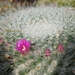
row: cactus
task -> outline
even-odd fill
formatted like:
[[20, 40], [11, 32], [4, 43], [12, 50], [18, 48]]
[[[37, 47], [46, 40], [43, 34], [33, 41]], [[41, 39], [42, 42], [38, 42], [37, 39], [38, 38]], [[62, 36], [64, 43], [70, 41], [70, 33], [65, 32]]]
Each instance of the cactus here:
[[67, 44], [65, 50], [65, 54], [64, 52], [63, 56], [60, 57], [59, 62], [57, 66], [57, 69], [51, 74], [54, 75], [75, 75], [75, 63], [74, 65], [75, 60], [74, 62], [75, 56], [74, 57], [75, 53], [75, 36], [73, 35], [74, 36], [68, 35]]
[[[4, 36], [4, 40], [5, 40], [10, 43], [11, 43], [12, 47], [9, 47], [9, 51], [12, 56], [14, 64], [14, 69], [11, 75], [52, 75], [52, 74], [57, 68], [58, 63], [59, 65], [59, 59], [62, 57], [60, 56], [64, 56], [65, 52], [65, 47], [66, 49], [68, 39], [71, 34], [72, 38], [74, 36], [75, 28], [75, 10], [72, 10], [67, 7], [59, 7], [55, 6], [51, 5], [53, 6], [43, 6], [26, 8], [15, 10], [15, 12], [10, 11], [5, 14], [5, 15], [0, 17], [0, 26], [3, 31], [2, 35]], [[23, 55], [16, 50], [15, 49], [15, 42], [19, 40], [17, 39], [21, 39], [24, 38], [28, 41], [31, 41], [31, 43], [30, 51], [27, 55]]]
[[10, 54], [7, 48], [5, 47], [6, 45], [5, 41], [1, 38], [0, 39], [0, 66], [1, 70], [0, 68], [0, 74], [3, 75], [10, 75], [13, 70], [13, 64], [11, 60]]

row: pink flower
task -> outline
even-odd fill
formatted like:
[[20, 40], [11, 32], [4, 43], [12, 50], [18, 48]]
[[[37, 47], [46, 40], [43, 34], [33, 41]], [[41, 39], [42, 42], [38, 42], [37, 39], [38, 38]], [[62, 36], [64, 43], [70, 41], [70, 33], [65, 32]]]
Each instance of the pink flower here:
[[51, 56], [51, 52], [52, 53], [50, 49], [46, 49], [45, 51], [45, 55], [46, 57]]
[[0, 44], [1, 44], [5, 43], [3, 39], [1, 37], [0, 39]]
[[16, 46], [15, 49], [17, 49], [21, 54], [25, 55], [30, 51], [29, 47], [31, 46], [30, 43], [30, 41], [25, 40], [27, 39], [21, 39], [23, 40], [19, 40], [16, 42]]
[[57, 49], [59, 52], [63, 52], [64, 50], [64, 48], [62, 44], [59, 44]]

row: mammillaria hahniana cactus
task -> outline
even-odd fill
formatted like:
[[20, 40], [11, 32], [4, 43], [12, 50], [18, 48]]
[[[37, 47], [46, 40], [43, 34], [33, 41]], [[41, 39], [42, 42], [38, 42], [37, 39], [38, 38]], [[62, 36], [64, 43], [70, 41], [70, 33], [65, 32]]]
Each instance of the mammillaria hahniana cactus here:
[[[53, 5], [51, 6], [43, 6], [26, 8], [15, 10], [15, 12], [11, 12], [11, 11], [6, 13], [5, 15], [0, 17], [1, 22], [0, 20], [1, 29], [3, 29], [3, 34], [5, 37], [4, 39], [10, 43], [12, 44], [12, 48], [9, 48], [9, 51], [11, 54], [13, 50], [13, 61], [15, 65], [14, 71], [11, 73], [14, 75], [51, 75], [51, 74], [55, 69], [59, 59], [60, 55], [64, 53], [65, 48], [64, 47], [66, 46], [68, 35], [73, 35], [75, 31], [75, 10], [70, 10], [67, 6], [66, 8], [62, 7], [53, 6]], [[14, 49], [15, 45], [15, 42], [19, 39], [21, 39], [24, 38], [28, 40], [29, 41], [31, 41], [31, 45], [30, 52], [26, 55], [25, 56], [21, 54], [16, 50]], [[48, 49], [48, 53], [47, 52], [47, 51], [45, 52], [46, 49]], [[58, 51], [63, 51], [63, 53], [61, 52]], [[46, 54], [48, 54], [49, 52], [49, 55]]]

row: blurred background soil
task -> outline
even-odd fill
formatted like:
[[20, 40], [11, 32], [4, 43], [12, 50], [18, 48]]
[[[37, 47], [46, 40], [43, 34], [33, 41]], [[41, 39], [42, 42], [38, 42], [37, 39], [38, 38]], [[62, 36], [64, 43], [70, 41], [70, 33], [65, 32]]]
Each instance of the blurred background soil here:
[[52, 4], [60, 6], [66, 6], [71, 7], [75, 7], [75, 0], [0, 0], [0, 14], [3, 12], [8, 11], [6, 10], [12, 9], [17, 7], [21, 7], [26, 6], [24, 7], [31, 6], [38, 6], [43, 4], [48, 5]]

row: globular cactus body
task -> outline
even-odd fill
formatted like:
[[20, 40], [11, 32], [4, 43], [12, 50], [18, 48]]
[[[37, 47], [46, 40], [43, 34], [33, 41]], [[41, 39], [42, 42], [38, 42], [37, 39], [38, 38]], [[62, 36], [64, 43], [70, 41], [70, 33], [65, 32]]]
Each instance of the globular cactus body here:
[[[17, 75], [51, 75], [51, 74], [55, 69], [55, 68], [58, 63], [58, 58], [60, 54], [57, 53], [57, 46], [61, 43], [65, 46], [67, 42], [68, 35], [72, 35], [73, 37], [75, 30], [75, 10], [70, 10], [67, 6], [66, 8], [62, 7], [52, 6], [40, 6], [38, 7], [34, 7], [19, 9], [12, 13], [12, 12], [7, 12], [7, 13], [4, 17], [2, 15], [0, 18], [1, 19], [0, 23], [1, 27], [4, 31], [3, 35], [6, 37], [4, 38], [8, 40], [7, 41], [11, 42], [13, 48], [15, 46], [14, 43], [15, 42], [19, 39], [25, 38], [30, 41], [31, 41], [32, 49], [31, 47], [30, 53], [25, 56], [23, 56], [12, 48], [13, 52], [14, 59], [13, 60], [15, 63], [15, 68], [12, 74]], [[44, 55], [46, 49], [50, 49], [51, 51], [49, 57], [46, 57], [45, 54]], [[7, 14], [9, 13], [10, 13], [9, 15]]]

